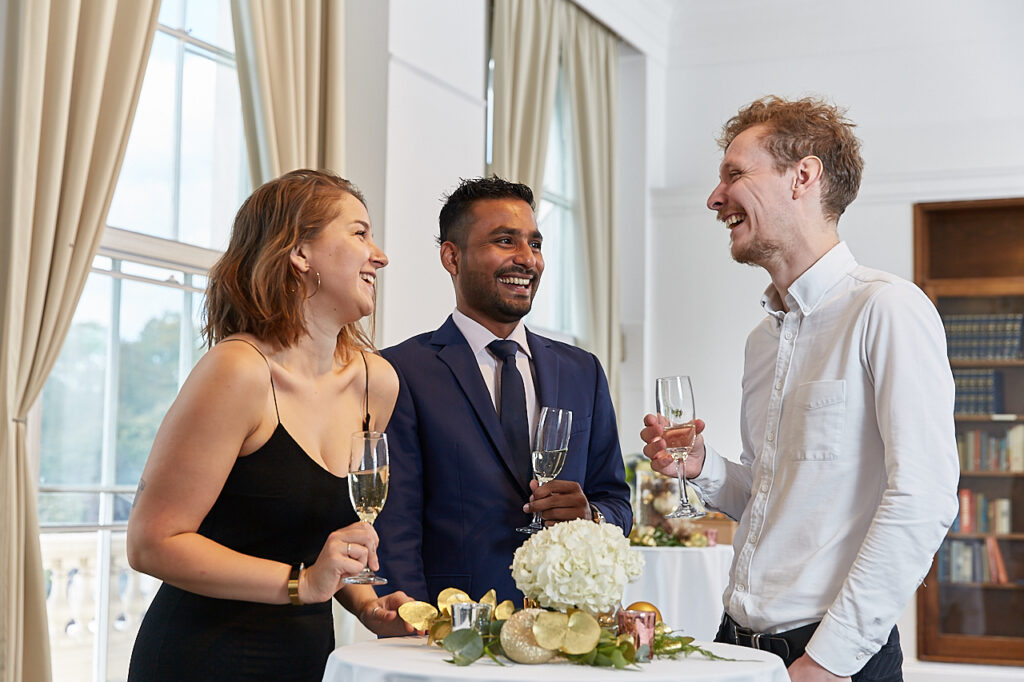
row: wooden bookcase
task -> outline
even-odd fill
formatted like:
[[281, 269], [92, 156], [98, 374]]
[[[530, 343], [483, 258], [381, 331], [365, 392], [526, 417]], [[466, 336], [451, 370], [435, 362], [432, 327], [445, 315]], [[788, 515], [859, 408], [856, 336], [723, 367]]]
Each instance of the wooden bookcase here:
[[[1000, 459], [1000, 441], [1013, 429], [1024, 432], [1024, 354], [985, 335], [986, 324], [1024, 314], [1024, 198], [1006, 199], [916, 204], [914, 208], [914, 281], [931, 297], [948, 325], [952, 319], [976, 324], [977, 341], [970, 330], [958, 329], [958, 344], [949, 343], [951, 368], [960, 376], [956, 425], [961, 454], [960, 501], [971, 503], [961, 513], [958, 524], [973, 516], [965, 527], [951, 529], [928, 576], [918, 592], [918, 657], [923, 660], [1012, 665], [1024, 665], [1024, 473]], [[967, 401], [966, 375], [971, 373], [974, 382], [996, 381], [979, 400]], [[999, 562], [991, 548], [994, 543], [1003, 561], [1005, 576], [990, 565]], [[995, 398], [994, 413], [982, 413], [990, 395]], [[994, 515], [1008, 507], [1000, 524], [997, 530]], [[995, 511], [987, 513], [989, 501]]]

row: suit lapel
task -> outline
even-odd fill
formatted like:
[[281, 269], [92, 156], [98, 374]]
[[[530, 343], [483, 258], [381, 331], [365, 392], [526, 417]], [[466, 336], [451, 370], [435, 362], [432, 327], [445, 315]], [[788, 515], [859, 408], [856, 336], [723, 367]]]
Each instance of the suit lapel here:
[[557, 400], [559, 387], [558, 358], [551, 349], [550, 341], [527, 330], [527, 339], [530, 347], [534, 369], [534, 378], [537, 400], [537, 410], [544, 406], [553, 407], [559, 407]]
[[522, 479], [519, 473], [523, 468], [513, 457], [489, 392], [484, 382], [475, 358], [465, 339], [449, 315], [448, 321], [431, 336], [431, 343], [441, 346], [438, 352], [438, 358], [448, 366], [460, 387], [469, 401], [509, 474], [520, 487], [525, 497], [529, 497], [529, 481]]

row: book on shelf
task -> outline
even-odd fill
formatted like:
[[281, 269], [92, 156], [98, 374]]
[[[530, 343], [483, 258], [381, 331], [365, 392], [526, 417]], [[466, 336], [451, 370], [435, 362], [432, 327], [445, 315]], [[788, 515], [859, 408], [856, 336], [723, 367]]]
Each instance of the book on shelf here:
[[1008, 470], [1012, 472], [1024, 472], [1024, 424], [1017, 424], [1008, 430], [1007, 435]]
[[994, 369], [974, 369], [956, 368], [952, 370], [955, 388], [954, 414], [971, 415], [1001, 413], [1003, 409], [1003, 376], [1001, 372]]
[[990, 581], [1000, 584], [1008, 584], [1009, 580], [1003, 556], [998, 542], [995, 537], [990, 536], [985, 539], [989, 569]]
[[973, 492], [967, 488], [961, 488], [958, 492], [959, 503], [958, 524], [958, 531], [961, 533], [973, 533], [975, 528], [973, 514]]
[[946, 334], [948, 356], [953, 360], [999, 360], [1018, 359], [1022, 357], [1022, 343], [1024, 343], [1024, 313], [1001, 313], [997, 314], [948, 314], [941, 316]]
[[986, 471], [999, 472], [1024, 473], [1024, 423], [1015, 425], [1000, 435], [981, 429], [968, 429], [960, 431], [955, 435], [961, 471], [972, 472]]
[[982, 583], [1009, 584], [1011, 581], [1008, 574], [1002, 549], [996, 537], [989, 536], [983, 539], [947, 539], [940, 548], [937, 557], [937, 571], [940, 582], [957, 583]]
[[1012, 533], [1012, 501], [1008, 498], [998, 498], [991, 501], [990, 507], [993, 511], [993, 518], [992, 529], [995, 534], [1004, 535]]

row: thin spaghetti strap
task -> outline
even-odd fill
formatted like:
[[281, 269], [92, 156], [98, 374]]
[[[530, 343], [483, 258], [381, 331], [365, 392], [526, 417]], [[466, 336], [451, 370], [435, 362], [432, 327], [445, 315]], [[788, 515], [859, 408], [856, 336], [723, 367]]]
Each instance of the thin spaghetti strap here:
[[365, 414], [362, 425], [362, 431], [370, 431], [370, 417], [368, 401], [368, 366], [365, 355], [365, 352], [359, 351], [363, 360], [365, 373], [364, 400], [364, 404]]
[[234, 338], [232, 339], [225, 339], [221, 342], [239, 341], [251, 346], [264, 360], [267, 365], [270, 376], [270, 380], [272, 391], [272, 395], [275, 407], [275, 411], [277, 418], [278, 424], [281, 424], [278, 405], [276, 399], [276, 390], [274, 385], [272, 372], [268, 360], [261, 350], [254, 344], [244, 339], [238, 338]]

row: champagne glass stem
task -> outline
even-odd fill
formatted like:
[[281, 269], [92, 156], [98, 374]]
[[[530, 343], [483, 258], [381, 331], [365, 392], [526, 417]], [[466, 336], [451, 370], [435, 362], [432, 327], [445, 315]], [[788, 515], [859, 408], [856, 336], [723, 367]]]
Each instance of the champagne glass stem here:
[[685, 473], [686, 455], [676, 461], [677, 474], [677, 478], [679, 482], [680, 502], [680, 508], [688, 512], [690, 511], [690, 507], [687, 478]]

